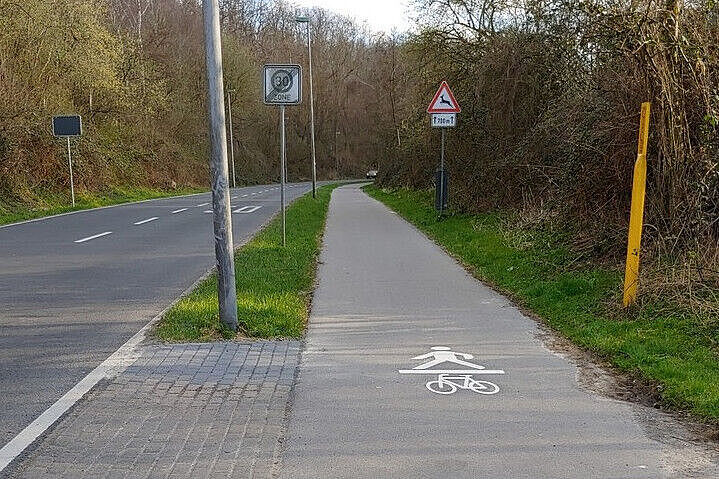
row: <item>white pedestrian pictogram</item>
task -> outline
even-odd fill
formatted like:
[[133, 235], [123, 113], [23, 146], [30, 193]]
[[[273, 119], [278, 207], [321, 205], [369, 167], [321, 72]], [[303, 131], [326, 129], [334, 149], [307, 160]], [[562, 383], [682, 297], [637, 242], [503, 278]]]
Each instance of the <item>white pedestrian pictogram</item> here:
[[432, 351], [423, 355], [417, 356], [413, 358], [418, 360], [423, 359], [434, 358], [434, 359], [418, 366], [412, 368], [418, 370], [428, 369], [439, 364], [446, 362], [451, 362], [463, 366], [478, 369], [485, 369], [484, 366], [478, 365], [458, 359], [458, 355], [466, 359], [474, 359], [473, 355], [465, 353], [456, 353], [450, 350], [451, 348], [444, 346], [435, 346], [430, 348]]
[[[399, 374], [437, 374], [437, 379], [426, 382], [427, 389], [438, 394], [451, 394], [460, 389], [469, 390], [481, 394], [496, 394], [500, 388], [492, 382], [477, 380], [471, 376], [475, 374], [504, 374], [504, 370], [488, 370], [484, 366], [467, 361], [475, 358], [472, 354], [452, 351], [450, 347], [444, 346], [432, 346], [430, 352], [411, 358], [417, 360], [429, 360], [409, 370], [399, 370]], [[447, 369], [449, 363], [462, 367], [462, 369]], [[444, 369], [430, 369], [440, 365]]]

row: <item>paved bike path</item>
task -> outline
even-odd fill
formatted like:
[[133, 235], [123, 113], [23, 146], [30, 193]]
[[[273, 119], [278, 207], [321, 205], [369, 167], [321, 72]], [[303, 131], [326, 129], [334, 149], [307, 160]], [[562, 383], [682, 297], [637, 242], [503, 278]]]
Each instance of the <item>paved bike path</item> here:
[[[285, 478], [385, 478], [610, 478], [717, 477], [715, 465], [692, 460], [688, 470], [681, 463], [692, 447], [658, 442], [641, 418], [645, 408], [600, 397], [578, 387], [576, 366], [542, 346], [537, 323], [526, 317], [507, 300], [475, 280], [431, 241], [380, 203], [366, 196], [356, 185], [335, 189], [330, 207], [316, 291], [291, 412], [280, 477]], [[474, 356], [455, 356], [460, 360], [494, 370], [503, 370], [505, 374], [472, 374], [471, 378], [491, 381], [501, 389], [491, 396], [464, 389], [445, 395], [430, 392], [425, 385], [439, 375], [400, 374], [398, 370], [411, 370], [447, 352], [434, 347], [439, 346]], [[444, 362], [428, 369], [469, 369], [466, 365]]]

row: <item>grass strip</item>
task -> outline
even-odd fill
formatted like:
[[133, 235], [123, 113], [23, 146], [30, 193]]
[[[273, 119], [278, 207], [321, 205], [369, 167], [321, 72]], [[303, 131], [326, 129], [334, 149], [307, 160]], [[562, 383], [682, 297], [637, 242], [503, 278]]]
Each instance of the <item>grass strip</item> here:
[[[287, 247], [281, 247], [281, 217], [277, 217], [252, 240], [235, 253], [236, 281], [240, 335], [263, 338], [297, 338], [301, 336], [307, 320], [309, 303], [313, 289], [318, 256], [331, 192], [337, 185], [329, 185], [318, 189], [316, 200], [307, 194], [295, 201], [287, 210]], [[217, 293], [217, 275], [213, 274], [167, 312], [155, 330], [155, 335], [164, 341], [183, 342], [198, 342], [233, 338], [236, 334], [223, 326], [219, 320]]]
[[433, 207], [433, 193], [429, 191], [397, 190], [384, 190], [369, 186], [365, 191], [397, 212], [442, 246], [452, 255], [466, 265], [475, 277], [492, 285], [541, 318], [544, 322], [581, 347], [594, 352], [621, 370], [640, 377], [655, 384], [664, 404], [716, 422], [719, 418], [719, 362], [717, 354], [719, 331], [717, 318], [708, 318], [687, 314], [670, 315], [646, 305], [638, 314], [625, 316], [610, 314], [607, 303], [620, 300], [622, 276], [620, 271], [590, 265], [570, 266], [574, 257], [560, 238], [531, 241], [519, 246], [508, 238], [506, 223], [500, 214], [453, 215], [439, 222]]
[[33, 201], [37, 205], [33, 207], [19, 204], [6, 204], [0, 198], [0, 225], [7, 224], [59, 214], [131, 202], [198, 193], [208, 190], [204, 188], [184, 188], [169, 190], [163, 190], [139, 187], [116, 187], [102, 193], [82, 192], [76, 192], [76, 207], [68, 206], [70, 200], [67, 194], [47, 192], [38, 194]]

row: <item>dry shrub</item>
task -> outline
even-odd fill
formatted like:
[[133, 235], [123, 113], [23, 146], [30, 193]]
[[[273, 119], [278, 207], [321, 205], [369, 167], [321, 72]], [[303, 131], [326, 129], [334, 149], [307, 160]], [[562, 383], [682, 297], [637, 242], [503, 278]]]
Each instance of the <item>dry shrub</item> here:
[[[456, 14], [453, 21], [432, 25], [409, 46], [416, 62], [409, 69], [425, 80], [425, 87], [416, 90], [415, 104], [423, 104], [442, 76], [447, 77], [463, 107], [457, 132], [450, 134], [449, 156], [451, 202], [468, 212], [510, 208], [522, 212], [551, 211], [550, 218], [572, 234], [576, 256], [620, 263], [624, 257], [640, 106], [643, 101], [652, 101], [645, 215], [645, 290], [649, 298], [672, 297], [679, 304], [695, 304], [700, 312], [716, 311], [716, 280], [719, 234], [719, 178], [717, 133], [719, 100], [719, 17], [713, 2], [686, 2], [559, 1], [547, 4], [435, 0], [423, 0], [423, 7], [436, 12], [444, 5], [453, 7], [443, 12]], [[425, 133], [397, 155], [380, 180], [387, 184], [428, 185], [437, 158], [433, 133]], [[540, 228], [545, 218], [534, 216], [525, 221]], [[427, 119], [407, 113], [419, 125]]]

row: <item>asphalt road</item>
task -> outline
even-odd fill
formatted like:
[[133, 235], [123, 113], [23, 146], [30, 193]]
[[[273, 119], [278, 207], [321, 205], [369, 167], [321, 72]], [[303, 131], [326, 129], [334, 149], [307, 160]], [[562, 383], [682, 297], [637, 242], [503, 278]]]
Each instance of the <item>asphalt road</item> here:
[[[0, 228], [0, 447], [6, 443], [149, 321], [215, 263], [210, 193], [204, 193], [85, 211]], [[238, 246], [279, 210], [279, 185], [245, 187], [232, 190], [234, 244]], [[288, 185], [287, 196], [289, 202], [312, 188], [309, 183]]]
[[[545, 347], [540, 328], [503, 297], [484, 286], [411, 225], [352, 185], [333, 191], [305, 349], [302, 355], [279, 478], [329, 478], [602, 478], [719, 477], [719, 468], [693, 445], [680, 439], [679, 426], [656, 427], [658, 411], [609, 399], [579, 386], [577, 365]], [[441, 370], [454, 370], [439, 386]]]

